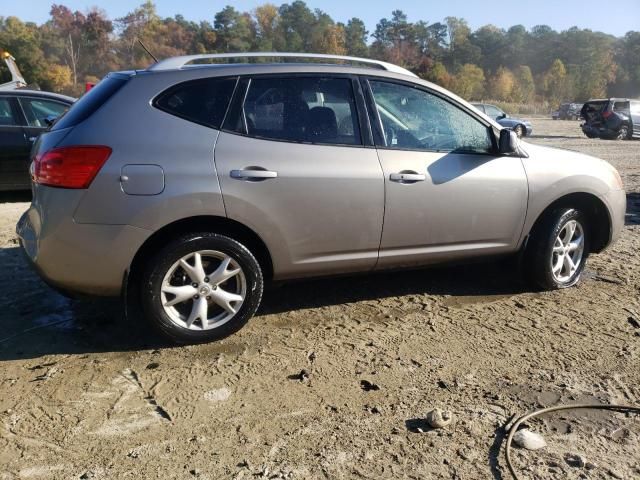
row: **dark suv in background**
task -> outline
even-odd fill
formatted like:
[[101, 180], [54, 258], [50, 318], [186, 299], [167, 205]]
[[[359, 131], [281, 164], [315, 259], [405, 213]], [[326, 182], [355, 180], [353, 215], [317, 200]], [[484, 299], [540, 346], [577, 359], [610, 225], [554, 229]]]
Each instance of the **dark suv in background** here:
[[582, 125], [582, 129], [586, 136], [590, 138], [616, 139], [621, 140], [636, 138], [640, 138], [640, 100], [634, 100], [618, 98], [612, 98], [610, 99], [603, 99], [589, 100], [583, 107], [580, 115], [586, 122]]

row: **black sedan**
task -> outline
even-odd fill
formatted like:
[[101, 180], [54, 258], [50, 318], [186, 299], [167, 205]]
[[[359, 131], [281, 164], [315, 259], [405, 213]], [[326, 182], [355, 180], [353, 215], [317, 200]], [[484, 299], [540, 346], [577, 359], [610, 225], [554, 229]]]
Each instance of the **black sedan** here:
[[50, 123], [65, 112], [76, 99], [67, 96], [33, 90], [16, 89], [14, 90], [0, 90], [0, 191], [21, 190], [30, 189], [29, 162], [31, 147], [41, 132], [47, 129]]

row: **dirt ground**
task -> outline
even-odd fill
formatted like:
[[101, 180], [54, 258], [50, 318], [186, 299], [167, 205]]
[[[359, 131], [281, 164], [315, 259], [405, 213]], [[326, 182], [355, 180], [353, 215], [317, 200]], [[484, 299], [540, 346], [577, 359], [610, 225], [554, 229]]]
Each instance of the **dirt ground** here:
[[[142, 324], [125, 321], [117, 301], [70, 301], [53, 292], [27, 267], [16, 244], [14, 225], [27, 204], [25, 196], [3, 195], [0, 212], [0, 478], [195, 478], [208, 479], [295, 478], [454, 478], [469, 479], [510, 478], [503, 459], [504, 426], [510, 418], [544, 406], [576, 402], [609, 402], [640, 405], [640, 143], [584, 139], [576, 122], [535, 119], [532, 142], [578, 150], [607, 159], [620, 169], [628, 191], [628, 222], [619, 244], [589, 260], [584, 282], [578, 288], [548, 293], [533, 292], [521, 283], [508, 262], [296, 283], [270, 288], [258, 315], [239, 334], [215, 344], [179, 348], [166, 346]], [[512, 450], [520, 476], [531, 479], [640, 478], [640, 417], [587, 411], [552, 414], [528, 424], [544, 436], [549, 446], [537, 452]], [[428, 430], [423, 419], [432, 407], [452, 409], [455, 419], [446, 430]]]

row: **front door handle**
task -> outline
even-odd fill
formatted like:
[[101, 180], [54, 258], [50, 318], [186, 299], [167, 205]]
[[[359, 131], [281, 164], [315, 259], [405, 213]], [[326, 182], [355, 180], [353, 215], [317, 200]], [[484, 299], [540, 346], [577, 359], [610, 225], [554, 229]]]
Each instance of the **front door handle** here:
[[394, 173], [390, 174], [390, 180], [395, 182], [404, 183], [410, 183], [424, 181], [426, 180], [426, 174], [419, 174], [413, 171], [402, 171], [404, 172]]
[[241, 170], [232, 170], [230, 173], [231, 178], [248, 180], [257, 179], [261, 180], [266, 179], [277, 178], [278, 175], [276, 171], [272, 171], [260, 169], [243, 169]]

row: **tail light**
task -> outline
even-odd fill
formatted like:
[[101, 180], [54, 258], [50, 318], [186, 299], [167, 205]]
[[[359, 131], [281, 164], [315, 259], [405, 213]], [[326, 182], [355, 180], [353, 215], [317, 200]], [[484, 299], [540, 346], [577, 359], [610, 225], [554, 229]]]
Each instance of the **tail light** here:
[[56, 148], [45, 153], [37, 155], [34, 161], [32, 178], [34, 183], [56, 187], [74, 189], [85, 189], [89, 187], [93, 180], [112, 152], [112, 149], [106, 146], [73, 146]]

